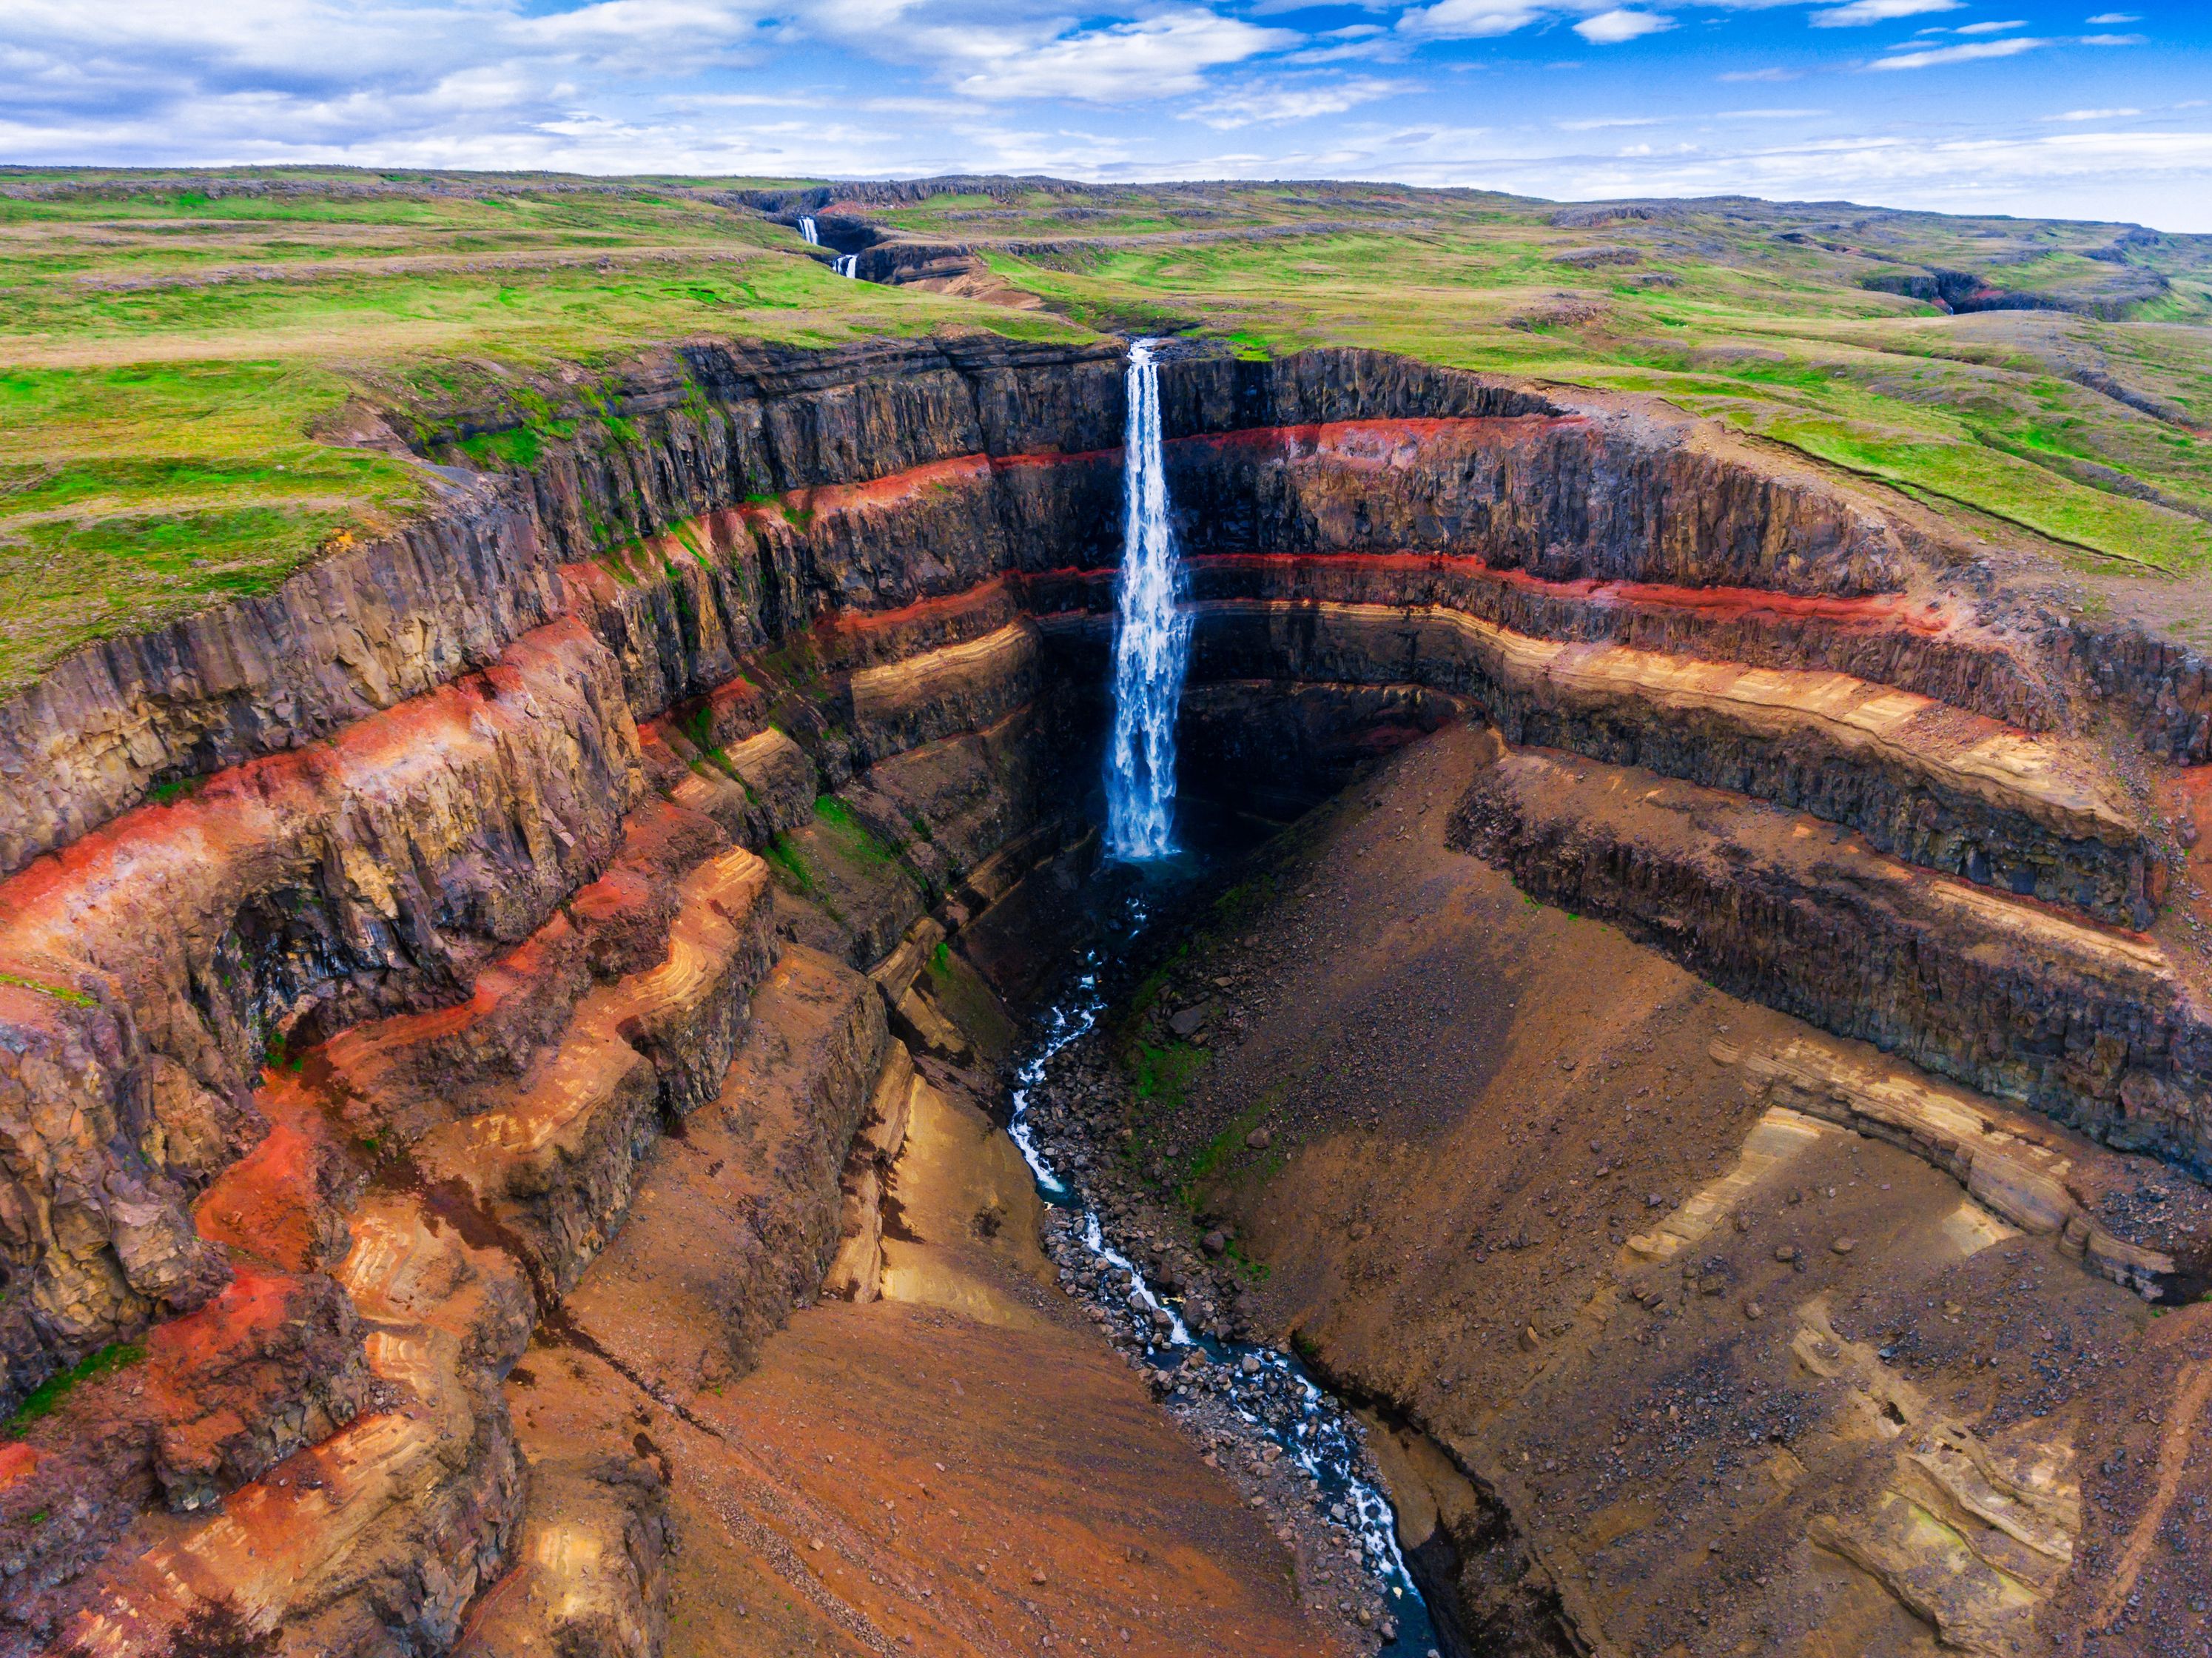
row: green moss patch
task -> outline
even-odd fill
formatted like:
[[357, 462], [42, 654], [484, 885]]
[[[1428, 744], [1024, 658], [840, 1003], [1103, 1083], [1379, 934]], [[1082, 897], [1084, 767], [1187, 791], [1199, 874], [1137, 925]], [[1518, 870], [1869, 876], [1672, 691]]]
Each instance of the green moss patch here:
[[21, 1438], [32, 1424], [53, 1412], [77, 1387], [107, 1374], [135, 1364], [144, 1357], [143, 1345], [136, 1342], [111, 1344], [86, 1357], [75, 1366], [48, 1379], [28, 1395], [7, 1423], [6, 1432], [9, 1438]]

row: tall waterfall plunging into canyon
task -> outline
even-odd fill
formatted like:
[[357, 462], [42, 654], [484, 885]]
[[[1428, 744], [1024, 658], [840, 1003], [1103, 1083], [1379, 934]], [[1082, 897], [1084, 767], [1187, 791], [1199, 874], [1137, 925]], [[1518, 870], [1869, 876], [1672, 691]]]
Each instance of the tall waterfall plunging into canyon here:
[[1118, 582], [1113, 660], [1114, 710], [1105, 777], [1108, 812], [1106, 845], [1109, 856], [1131, 862], [1156, 859], [1175, 852], [1176, 725], [1189, 656], [1191, 619], [1179, 607], [1184, 579], [1169, 520], [1158, 375], [1151, 339], [1133, 344], [1127, 374], [1124, 546]]
[[819, 238], [816, 221], [811, 216], [801, 216], [799, 220], [799, 229], [805, 243], [810, 246], [819, 246]]

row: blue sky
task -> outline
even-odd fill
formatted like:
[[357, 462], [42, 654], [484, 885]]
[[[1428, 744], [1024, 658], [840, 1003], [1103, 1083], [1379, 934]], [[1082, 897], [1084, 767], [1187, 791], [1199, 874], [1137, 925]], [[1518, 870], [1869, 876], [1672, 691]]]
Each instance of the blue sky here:
[[2212, 230], [2212, 4], [1982, 0], [1455, 0], [1304, 5], [1291, 0], [1167, 0], [1093, 9], [988, 0], [9, 0], [0, 14], [0, 161], [149, 164], [270, 162], [892, 177], [958, 170], [1036, 171], [1087, 180], [1340, 177], [1498, 188], [1558, 198], [1735, 192], [1963, 210], [2131, 219], [2170, 229]]

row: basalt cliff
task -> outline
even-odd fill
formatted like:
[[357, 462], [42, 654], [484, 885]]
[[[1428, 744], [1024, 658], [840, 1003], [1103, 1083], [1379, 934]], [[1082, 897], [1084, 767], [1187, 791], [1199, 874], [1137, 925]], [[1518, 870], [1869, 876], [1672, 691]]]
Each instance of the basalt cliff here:
[[[1003, 1454], [1005, 1375], [1048, 1365], [1062, 1393], [990, 1484], [1050, 1479], [1056, 1458], [1102, 1492], [1160, 1490], [1181, 1476], [1143, 1391], [1081, 1329], [975, 1286], [1051, 1286], [1017, 1164], [981, 1196], [907, 1152], [987, 1134], [993, 1002], [962, 942], [1029, 881], [1058, 879], [1091, 843], [1113, 571], [1120, 552], [1122, 354], [1117, 346], [1028, 346], [992, 337], [809, 353], [702, 343], [638, 359], [526, 472], [470, 465], [460, 442], [523, 418], [498, 396], [423, 417], [362, 401], [340, 436], [417, 454], [441, 504], [403, 534], [340, 546], [268, 594], [85, 651], [0, 709], [0, 1648], [100, 1654], [775, 1651], [767, 1606], [836, 1650], [1030, 1650], [1060, 1580], [1129, 1596], [1094, 1637], [1146, 1650], [1316, 1650], [1342, 1637], [1302, 1624], [1267, 1560], [1273, 1543], [1228, 1488], [1195, 1484], [1112, 1545], [1130, 1573], [1149, 1547], [1188, 1622], [1151, 1625], [1103, 1532], [929, 1582], [922, 1545], [896, 1545], [881, 1493], [940, 1487], [963, 1469], [860, 1469], [882, 1439], [848, 1448], [827, 1496], [808, 1438], [786, 1467], [775, 1425], [851, 1374], [793, 1310], [918, 1375], [1006, 1355], [954, 1387], [979, 1466]], [[2139, 1350], [2142, 1487], [2109, 1537], [2086, 1543], [2077, 1454], [2003, 1439], [1809, 1310], [1796, 1362], [1928, 1449], [1889, 1507], [1817, 1460], [1791, 1538], [1874, 1585], [1863, 1649], [2030, 1653], [2101, 1629], [2100, 1652], [2176, 1650], [2124, 1608], [2166, 1603], [2185, 1621], [2191, 1582], [2171, 1551], [2204, 1547], [2212, 1022], [2203, 949], [2202, 799], [2212, 777], [2212, 667], [2142, 629], [2061, 613], [2040, 594], [2046, 570], [1966, 542], [1909, 503], [1664, 405], [1317, 350], [1274, 363], [1193, 350], [1163, 365], [1168, 468], [1197, 616], [1183, 718], [1187, 792], [1222, 808], [1286, 819], [1404, 748], [1413, 775], [1450, 777], [1422, 820], [1443, 862], [1501, 872], [1530, 900], [1612, 923], [1620, 961], [1689, 976], [1751, 1012], [1767, 1045], [1728, 1038], [1767, 1113], [1710, 1155], [1768, 1156], [1761, 1134], [1871, 1136], [2006, 1236], [2040, 1240], [2106, 1300], [2097, 1340]], [[1480, 1562], [1485, 1526], [1563, 1637], [1591, 1651], [1753, 1651], [1686, 1597], [1628, 1630], [1563, 1563], [1555, 1533], [1587, 1526], [1593, 1446], [1553, 1448], [1546, 1478], [1460, 1445], [1438, 1375], [1466, 1375], [1361, 1323], [1376, 1276], [1419, 1271], [1412, 1244], [1297, 1307], [1247, 1297], [1255, 1324], [1304, 1320], [1318, 1362], [1356, 1382]], [[1634, 1260], [1673, 1262], [1705, 1233], [1656, 1191]], [[933, 1177], [961, 1251], [915, 1255]], [[1473, 1270], [1504, 1248], [1498, 1227], [1423, 1246]], [[1328, 1253], [1287, 1221], [1249, 1222], [1285, 1259]], [[906, 1298], [896, 1327], [843, 1324], [844, 1308]], [[1488, 1132], [1519, 1138], [1518, 1100], [1487, 1095]], [[1606, 1388], [1648, 1379], [1649, 1344], [1602, 1375]], [[1533, 1314], [1515, 1362], [1566, 1334]], [[1719, 1541], [1670, 1570], [1732, 1572]], [[1317, 1204], [1312, 1226], [1389, 1234]], [[980, 1319], [965, 1347], [929, 1319]]]

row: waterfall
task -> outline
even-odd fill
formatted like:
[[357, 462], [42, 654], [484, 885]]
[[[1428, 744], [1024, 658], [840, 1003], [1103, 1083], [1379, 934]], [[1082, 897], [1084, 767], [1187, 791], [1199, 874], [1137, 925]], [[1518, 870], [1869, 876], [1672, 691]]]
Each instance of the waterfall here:
[[811, 216], [801, 216], [799, 221], [799, 229], [805, 243], [810, 246], [819, 246], [819, 239], [816, 221]]
[[1176, 724], [1188, 659], [1192, 619], [1178, 607], [1185, 581], [1170, 526], [1158, 370], [1150, 338], [1133, 344], [1126, 378], [1124, 549], [1117, 583], [1113, 671], [1114, 713], [1105, 776], [1108, 811], [1106, 847], [1109, 856], [1132, 862], [1161, 858], [1176, 851], [1173, 816], [1176, 786]]
[[857, 280], [857, 253], [836, 256], [833, 261], [833, 270], [837, 275]]

